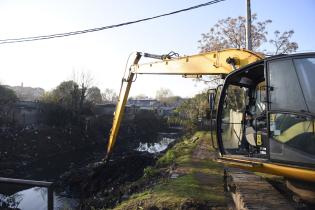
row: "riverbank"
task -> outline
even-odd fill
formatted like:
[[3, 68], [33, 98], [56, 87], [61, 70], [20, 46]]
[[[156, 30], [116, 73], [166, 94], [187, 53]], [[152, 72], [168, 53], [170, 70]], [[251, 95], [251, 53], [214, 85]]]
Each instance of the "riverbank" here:
[[92, 163], [84, 167], [77, 169], [73, 169], [62, 175], [60, 181], [56, 183], [56, 188], [67, 188], [76, 197], [80, 197], [80, 204], [79, 209], [89, 209], [93, 208], [97, 209], [104, 208], [106, 209], [113, 208], [132, 194], [141, 190], [145, 186], [149, 186], [155, 181], [153, 177], [148, 177], [146, 172], [148, 168], [154, 167], [159, 157], [163, 154], [163, 150], [167, 148], [169, 144], [173, 144], [178, 134], [174, 136], [174, 133], [163, 133], [160, 142], [151, 144], [149, 147], [139, 147], [135, 150], [122, 152], [113, 154], [110, 160], [106, 162], [101, 161]]
[[[155, 166], [144, 169], [144, 176], [136, 182], [132, 183], [125, 188], [125, 195], [122, 202], [114, 208], [118, 210], [135, 209], [228, 209], [231, 202], [230, 197], [224, 192], [223, 169], [223, 165], [215, 161], [215, 152], [211, 145], [210, 136], [210, 132], [197, 132], [193, 135], [182, 139], [157, 160]], [[128, 189], [137, 189], [135, 193], [128, 193]], [[93, 205], [89, 207], [93, 210]]]

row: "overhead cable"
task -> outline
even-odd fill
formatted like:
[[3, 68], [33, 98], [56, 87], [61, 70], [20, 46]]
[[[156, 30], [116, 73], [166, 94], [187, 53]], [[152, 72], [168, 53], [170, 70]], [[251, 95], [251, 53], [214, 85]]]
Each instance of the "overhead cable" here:
[[117, 24], [111, 25], [95, 28], [89, 29], [70, 32], [53, 34], [49, 35], [34, 36], [28, 37], [16, 38], [4, 39], [0, 40], [0, 44], [6, 44], [13, 43], [26, 42], [42, 40], [72, 36], [77, 35], [94, 32], [120, 27], [133, 24], [147, 21], [155, 19], [180, 13], [188, 11], [207, 6], [224, 1], [226, 0], [214, 0], [208, 2], [190, 7], [183, 9], [155, 16], [145, 18], [132, 21], [125, 22]]

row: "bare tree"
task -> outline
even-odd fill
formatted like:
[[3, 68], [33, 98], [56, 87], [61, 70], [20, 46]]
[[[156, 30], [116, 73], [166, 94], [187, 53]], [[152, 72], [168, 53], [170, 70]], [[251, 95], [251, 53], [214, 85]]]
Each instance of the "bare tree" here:
[[273, 52], [269, 53], [272, 54], [283, 54], [295, 52], [298, 48], [298, 44], [295, 42], [291, 42], [290, 39], [293, 36], [294, 32], [293, 30], [288, 31], [284, 31], [281, 35], [281, 32], [277, 30], [274, 32], [275, 38], [270, 40], [269, 43], [275, 48]]
[[160, 101], [163, 101], [163, 99], [173, 96], [173, 94], [171, 90], [167, 88], [160, 88], [160, 89], [156, 91], [156, 99]]
[[[245, 48], [246, 44], [245, 40], [246, 35], [245, 28], [246, 21], [245, 17], [240, 16], [236, 18], [227, 17], [229, 18], [219, 20], [214, 26], [210, 28], [209, 32], [201, 34], [202, 38], [198, 41], [201, 52], [215, 51], [230, 48], [239, 48], [237, 49]], [[268, 54], [281, 54], [295, 52], [298, 48], [298, 43], [290, 41], [294, 33], [294, 30], [285, 31], [281, 34], [277, 29], [274, 33], [275, 38], [269, 40], [270, 47], [275, 49], [273, 52], [268, 52]], [[263, 44], [267, 42], [268, 38], [267, 37], [268, 34], [267, 27], [272, 22], [271, 20], [259, 21], [257, 19], [257, 15], [253, 13], [252, 18], [252, 28], [251, 32], [252, 42], [252, 47], [254, 51], [262, 51], [267, 52], [267, 50], [261, 48]], [[204, 81], [207, 85], [212, 86], [216, 86], [222, 82], [219, 76], [204, 76], [203, 79], [196, 79], [196, 81]]]
[[[229, 18], [219, 20], [209, 31], [208, 33], [201, 34], [202, 38], [198, 41], [201, 52], [220, 50], [228, 48], [239, 48], [237, 49], [245, 48], [245, 39], [246, 35], [245, 28], [246, 21], [245, 17], [240, 16], [236, 18], [227, 17]], [[298, 48], [298, 43], [290, 41], [294, 33], [294, 30], [285, 31], [282, 33], [277, 30], [274, 33], [274, 37], [268, 41], [271, 48], [274, 48], [273, 52], [268, 52], [268, 54], [282, 54], [295, 52]], [[259, 21], [257, 19], [257, 15], [253, 13], [252, 18], [252, 28], [251, 32], [252, 42], [253, 51], [268, 51], [261, 49], [262, 45], [267, 42], [267, 34], [268, 36], [267, 26], [272, 22], [271, 20]]]
[[84, 101], [86, 98], [88, 87], [89, 89], [92, 85], [94, 81], [94, 79], [90, 72], [88, 71], [83, 71], [77, 72], [79, 71], [73, 71], [72, 74], [72, 80], [76, 82], [79, 86], [80, 96], [79, 105], [79, 109], [82, 110]]
[[[202, 38], [198, 41], [199, 43], [199, 49], [203, 52], [213, 51], [225, 49], [230, 48], [236, 48], [240, 49], [246, 47], [246, 30], [245, 32], [246, 18], [244, 17], [240, 16], [236, 18], [227, 17], [229, 18], [219, 20], [214, 26], [210, 28], [209, 32], [201, 34]], [[257, 19], [257, 14], [252, 14], [252, 31], [251, 29], [252, 37], [252, 46], [253, 50], [257, 50], [261, 45], [267, 41], [267, 37], [268, 33], [266, 29], [267, 25], [271, 23], [271, 20], [259, 21]], [[213, 76], [204, 76], [195, 80], [198, 82], [203, 82], [210, 87], [216, 86], [222, 83], [221, 77], [212, 75]]]
[[114, 89], [112, 89], [106, 88], [102, 94], [102, 100], [105, 102], [117, 102], [118, 98], [118, 97]]
[[[246, 21], [245, 17], [240, 16], [236, 18], [227, 17], [229, 18], [219, 20], [212, 28], [210, 28], [209, 32], [201, 34], [202, 38], [198, 41], [200, 46], [199, 47], [202, 52], [220, 50], [228, 48], [245, 48], [246, 43], [245, 40], [245, 27]], [[266, 20], [261, 22], [257, 20], [257, 15], [253, 13], [252, 18], [252, 44], [253, 50], [257, 50], [263, 43], [267, 41], [267, 33], [266, 26], [272, 22], [271, 20]]]

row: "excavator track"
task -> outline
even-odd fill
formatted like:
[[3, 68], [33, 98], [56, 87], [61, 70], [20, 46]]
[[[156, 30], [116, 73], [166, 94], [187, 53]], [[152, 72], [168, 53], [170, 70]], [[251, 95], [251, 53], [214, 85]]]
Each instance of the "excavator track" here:
[[232, 195], [236, 209], [241, 210], [259, 210], [263, 209], [266, 210], [283, 209], [290, 210], [296, 209], [290, 204], [292, 203], [288, 200], [278, 191], [269, 183], [261, 177], [254, 174], [254, 173], [246, 171], [239, 169], [229, 168], [225, 168], [225, 180], [226, 188]]

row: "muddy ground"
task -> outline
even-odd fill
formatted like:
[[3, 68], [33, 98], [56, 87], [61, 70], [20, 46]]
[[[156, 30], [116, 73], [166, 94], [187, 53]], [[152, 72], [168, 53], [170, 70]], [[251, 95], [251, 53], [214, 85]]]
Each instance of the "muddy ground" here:
[[[36, 179], [53, 180], [58, 178], [57, 174], [61, 175], [63, 168], [75, 167], [79, 167], [90, 162], [96, 161], [104, 157], [110, 129], [112, 122], [112, 115], [104, 116], [96, 118], [87, 126], [83, 124], [77, 124], [64, 126], [32, 125], [21, 127], [8, 127], [10, 128], [1, 127], [0, 132], [0, 176], [7, 177]], [[115, 149], [116, 153], [132, 150], [138, 146], [140, 142], [152, 142], [157, 141], [157, 132], [168, 130], [165, 121], [154, 114], [149, 112], [140, 112], [136, 114], [134, 119], [123, 120]], [[46, 171], [46, 164], [55, 169]]]
[[[127, 120], [123, 120], [115, 149], [111, 159], [106, 165], [101, 162], [105, 156], [108, 136], [112, 121], [112, 116], [104, 116], [95, 120], [90, 128], [86, 129], [79, 125], [71, 125], [64, 127], [41, 125], [33, 126], [29, 126], [22, 128], [0, 128], [0, 177], [19, 178], [23, 179], [42, 180], [55, 182], [56, 190], [78, 198], [86, 199], [100, 192], [114, 195], [114, 199], [109, 198], [108, 203], [113, 206], [122, 196], [117, 186], [122, 185], [127, 182], [132, 182], [139, 178], [143, 175], [143, 169], [148, 166], [154, 164], [156, 157], [150, 153], [134, 151], [141, 142], [153, 143], [159, 141], [158, 136], [158, 132], [175, 132], [168, 129], [164, 120], [151, 113], [138, 113], [134, 119]], [[7, 191], [9, 189], [1, 189]]]

